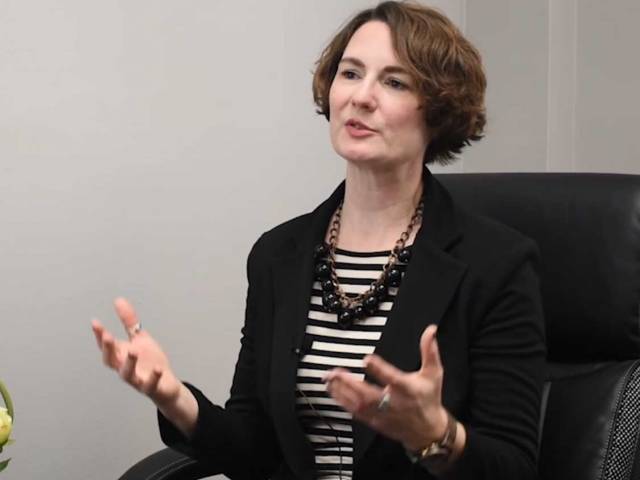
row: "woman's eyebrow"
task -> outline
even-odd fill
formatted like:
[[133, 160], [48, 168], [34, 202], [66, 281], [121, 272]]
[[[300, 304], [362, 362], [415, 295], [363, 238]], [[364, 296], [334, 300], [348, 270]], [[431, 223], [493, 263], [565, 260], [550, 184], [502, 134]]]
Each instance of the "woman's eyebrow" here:
[[[402, 74], [409, 75], [409, 72], [403, 67], [399, 65], [390, 65], [383, 68], [383, 72], [388, 73], [397, 73]], [[349, 63], [360, 68], [365, 68], [365, 64], [359, 59], [355, 57], [343, 57], [340, 61], [340, 63]]]

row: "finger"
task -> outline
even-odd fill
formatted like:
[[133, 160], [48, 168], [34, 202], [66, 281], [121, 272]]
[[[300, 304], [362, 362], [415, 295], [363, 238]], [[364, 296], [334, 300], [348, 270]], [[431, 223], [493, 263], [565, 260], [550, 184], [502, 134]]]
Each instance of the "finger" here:
[[434, 337], [432, 342], [431, 353], [430, 352], [431, 358], [431, 362], [434, 366], [436, 370], [441, 371], [443, 369], [440, 355], [439, 350], [439, 344], [437, 338]]
[[420, 346], [422, 363], [420, 372], [427, 375], [432, 375], [439, 372], [441, 368], [441, 363], [436, 338], [437, 326], [433, 325], [429, 325], [422, 334], [420, 342]]
[[130, 302], [123, 298], [119, 296], [114, 302], [114, 306], [117, 313], [128, 335], [130, 336], [130, 331], [138, 322], [137, 316], [135, 311], [133, 307]]
[[[365, 400], [362, 395], [354, 386], [351, 379], [346, 376], [338, 375], [331, 380], [328, 385], [328, 391], [335, 401], [346, 410], [354, 414], [362, 410], [365, 403]], [[357, 381], [361, 383], [358, 379]]]
[[347, 411], [352, 412], [358, 408], [360, 400], [355, 394], [339, 381], [330, 381], [327, 386], [327, 391], [333, 400], [339, 405]]
[[102, 337], [105, 330], [101, 323], [97, 319], [93, 319], [91, 323], [92, 325], [92, 330], [96, 339], [97, 344], [99, 349], [102, 350]]
[[113, 368], [111, 361], [111, 355], [112, 341], [109, 337], [109, 335], [105, 333], [102, 338], [102, 351], [103, 363], [107, 366]]
[[437, 328], [435, 325], [431, 324], [424, 330], [421, 336], [420, 341], [421, 360], [421, 364], [422, 368], [429, 364], [430, 360], [430, 354], [429, 356], [432, 341], [434, 337]]
[[114, 338], [106, 331], [103, 336], [103, 360], [105, 364], [115, 369], [119, 369], [120, 365], [119, 356], [119, 348]]
[[134, 352], [130, 351], [127, 355], [126, 359], [122, 368], [120, 372], [122, 378], [128, 383], [135, 387], [139, 386], [140, 380], [136, 377], [135, 373], [138, 357]]
[[387, 362], [379, 356], [374, 354], [375, 355], [369, 355], [364, 358], [364, 364], [366, 371], [383, 385], [392, 385], [399, 382], [406, 373]]
[[339, 374], [347, 374], [351, 373], [347, 370], [341, 367], [336, 367], [332, 369], [327, 371], [326, 371], [322, 377], [322, 381], [326, 383], [326, 382], [330, 382]]
[[351, 403], [352, 412], [361, 413], [371, 410], [372, 407], [376, 406], [382, 394], [382, 389], [365, 381], [362, 380], [355, 375], [347, 372], [336, 372], [331, 381], [331, 390], [349, 399]]
[[156, 366], [152, 371], [147, 382], [144, 383], [141, 387], [141, 391], [145, 394], [150, 396], [157, 391], [160, 380], [163, 374], [163, 370]]

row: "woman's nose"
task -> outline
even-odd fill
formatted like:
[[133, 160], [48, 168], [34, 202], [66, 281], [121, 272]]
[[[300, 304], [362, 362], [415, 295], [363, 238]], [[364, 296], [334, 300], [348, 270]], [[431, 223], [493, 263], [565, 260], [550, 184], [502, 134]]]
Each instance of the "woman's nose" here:
[[354, 107], [363, 108], [361, 109], [371, 110], [375, 109], [377, 104], [374, 90], [374, 86], [367, 82], [361, 82], [360, 84], [354, 92], [352, 98], [352, 103]]

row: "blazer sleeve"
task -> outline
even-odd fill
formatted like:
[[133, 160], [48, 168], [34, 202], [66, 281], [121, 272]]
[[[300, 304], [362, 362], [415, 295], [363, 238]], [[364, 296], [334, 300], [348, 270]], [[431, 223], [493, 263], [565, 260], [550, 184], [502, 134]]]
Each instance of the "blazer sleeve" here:
[[545, 347], [543, 313], [537, 272], [539, 260], [538, 249], [534, 242], [527, 240], [502, 256], [501, 265], [495, 265], [493, 277], [487, 310], [472, 333], [469, 352], [470, 381], [468, 417], [464, 423], [467, 435], [465, 450], [452, 468], [443, 476], [448, 479], [503, 480], [533, 480], [537, 478], [538, 431], [541, 393], [544, 379], [546, 351]]
[[244, 324], [242, 330], [241, 347], [234, 374], [230, 397], [224, 407], [213, 404], [197, 387], [185, 382], [198, 402], [198, 417], [193, 435], [188, 439], [168, 421], [158, 409], [157, 413], [161, 439], [166, 445], [202, 462], [211, 472], [222, 473], [233, 479], [253, 479], [268, 478], [281, 461], [281, 455], [272, 425], [259, 393], [259, 365], [263, 364], [260, 353], [264, 347], [265, 342], [261, 334], [264, 328], [259, 322], [264, 306], [264, 292], [269, 291], [267, 262], [258, 240], [250, 252], [247, 263], [248, 288]]

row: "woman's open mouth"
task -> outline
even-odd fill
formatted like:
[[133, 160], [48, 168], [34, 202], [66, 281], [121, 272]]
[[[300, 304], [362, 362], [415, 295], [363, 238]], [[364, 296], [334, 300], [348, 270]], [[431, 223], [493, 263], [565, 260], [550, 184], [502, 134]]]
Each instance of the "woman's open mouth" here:
[[357, 138], [361, 138], [369, 136], [374, 134], [375, 130], [372, 129], [365, 124], [354, 119], [349, 119], [345, 124], [345, 128], [350, 135]]

